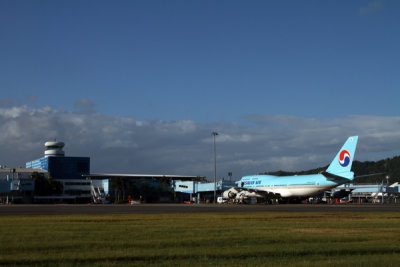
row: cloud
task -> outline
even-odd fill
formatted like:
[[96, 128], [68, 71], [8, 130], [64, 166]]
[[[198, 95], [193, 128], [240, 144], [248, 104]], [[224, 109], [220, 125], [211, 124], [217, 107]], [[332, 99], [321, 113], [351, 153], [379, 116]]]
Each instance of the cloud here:
[[0, 107], [13, 107], [14, 105], [23, 106], [21, 105], [35, 106], [37, 103], [38, 98], [37, 96], [32, 94], [29, 94], [16, 99], [5, 98], [1, 99], [0, 100]]
[[373, 1], [375, 2], [369, 2], [367, 6], [368, 7], [361, 7], [359, 10], [359, 14], [362, 15], [366, 15], [375, 13], [380, 11], [383, 7], [384, 6], [382, 2], [378, 1]]
[[321, 120], [282, 115], [249, 115], [243, 125], [231, 122], [216, 122], [200, 123], [192, 120], [172, 121], [138, 121], [132, 116], [111, 116], [97, 113], [93, 110], [89, 112], [73, 112], [49, 107], [33, 108], [25, 106], [5, 106], [0, 109], [0, 164], [10, 166], [24, 166], [26, 162], [43, 156], [45, 142], [55, 138], [66, 143], [65, 150], [67, 156], [91, 156], [91, 169], [93, 173], [144, 173], [198, 175], [213, 177], [213, 144], [212, 131], [217, 131], [217, 173], [219, 177], [227, 177], [227, 172], [232, 172], [235, 179], [243, 175], [276, 170], [299, 171], [324, 166], [330, 163], [348, 136], [359, 135], [359, 144], [356, 155], [357, 160], [376, 160], [400, 154], [400, 117], [389, 117], [352, 115], [347, 117]]

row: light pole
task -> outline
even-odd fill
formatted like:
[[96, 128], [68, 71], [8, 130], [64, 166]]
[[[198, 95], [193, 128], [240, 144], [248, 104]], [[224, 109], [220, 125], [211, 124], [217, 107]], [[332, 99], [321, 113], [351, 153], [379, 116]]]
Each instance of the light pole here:
[[386, 186], [386, 190], [385, 191], [387, 195], [387, 199], [386, 202], [389, 203], [389, 191], [388, 193], [389, 189], [388, 190], [389, 186], [389, 177], [387, 174], [386, 179], [387, 181]]
[[214, 202], [212, 203], [216, 204], [216, 137], [218, 134], [218, 133], [214, 131], [210, 134], [213, 135], [214, 141]]

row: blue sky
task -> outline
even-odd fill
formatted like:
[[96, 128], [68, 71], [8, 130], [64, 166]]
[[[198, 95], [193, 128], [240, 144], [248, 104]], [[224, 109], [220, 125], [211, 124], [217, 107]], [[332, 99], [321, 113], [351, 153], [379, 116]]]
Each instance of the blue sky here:
[[389, 115], [398, 114], [397, 102], [400, 97], [400, 68], [399, 1], [393, 1], [10, 1], [1, 1], [0, 6], [0, 62], [2, 98], [19, 99], [32, 95], [36, 97], [36, 104], [72, 110], [77, 99], [87, 99], [93, 102], [97, 111], [106, 114], [134, 115], [141, 119], [157, 119], [168, 120], [193, 119], [201, 121], [238, 120], [249, 114], [282, 114], [299, 115], [311, 118], [331, 118], [350, 114]]
[[[281, 156], [306, 150], [319, 132], [308, 133], [299, 122], [303, 122], [311, 127], [333, 124], [335, 129], [343, 126], [343, 131], [329, 148], [335, 150], [351, 134], [365, 135], [370, 142], [364, 149], [364, 160], [396, 155], [400, 147], [391, 143], [392, 149], [371, 149], [380, 136], [378, 126], [390, 131], [392, 139], [398, 129], [383, 125], [382, 121], [396, 125], [399, 114], [400, 84], [400, 2], [392, 0], [370, 1], [95, 1], [13, 1], [2, 0], [0, 4], [0, 107], [8, 123], [16, 123], [15, 118], [22, 115], [32, 123], [31, 114], [41, 114], [46, 110], [51, 117], [59, 111], [72, 117], [64, 120], [66, 124], [78, 118], [88, 122], [93, 114], [121, 122], [115, 129], [133, 131], [123, 126], [123, 121], [133, 119], [139, 124], [149, 124], [149, 130], [162, 127], [177, 129], [201, 129], [207, 144], [209, 132], [215, 129], [227, 135], [219, 135], [220, 141], [244, 140], [257, 132], [282, 134], [275, 129], [291, 132], [290, 137], [310, 135], [310, 139], [281, 152]], [[53, 137], [73, 142], [74, 132], [67, 136], [58, 123], [50, 120], [33, 141], [41, 143], [31, 147], [40, 150], [43, 139]], [[298, 169], [318, 166], [301, 165], [298, 160], [291, 165], [268, 165], [265, 161], [256, 166], [259, 172], [267, 168]], [[371, 120], [376, 122], [372, 132], [371, 125], [348, 128], [345, 122], [354, 124], [357, 117], [366, 123]], [[242, 146], [222, 147], [220, 151], [221, 162], [225, 152], [233, 155], [231, 149], [245, 149]], [[162, 144], [179, 144], [163, 135], [165, 129], [156, 139]], [[266, 151], [274, 145], [254, 142], [247, 149], [264, 147]], [[247, 159], [256, 162], [262, 155], [261, 151], [255, 155], [246, 155]], [[235, 160], [226, 156], [226, 169], [233, 168]], [[328, 136], [339, 135], [337, 130], [322, 132]], [[29, 137], [10, 134], [14, 141]], [[311, 160], [311, 164], [329, 164], [325, 161]], [[181, 149], [188, 154], [191, 147], [185, 144]], [[250, 164], [242, 173], [252, 171]], [[21, 129], [27, 123], [21, 119]], [[366, 129], [375, 134], [368, 136]], [[128, 164], [122, 169], [129, 171]], [[176, 168], [169, 171], [187, 170]], [[237, 159], [244, 155], [238, 152]]]

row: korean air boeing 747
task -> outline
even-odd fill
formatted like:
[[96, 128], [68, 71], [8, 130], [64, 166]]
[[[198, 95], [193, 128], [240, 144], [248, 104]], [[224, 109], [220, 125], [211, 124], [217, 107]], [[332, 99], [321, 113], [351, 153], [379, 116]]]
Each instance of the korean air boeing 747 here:
[[234, 199], [241, 201], [254, 197], [258, 198], [286, 200], [294, 199], [299, 200], [304, 199], [311, 196], [316, 195], [340, 185], [354, 180], [354, 174], [351, 170], [352, 163], [354, 156], [358, 139], [358, 136], [353, 136], [348, 138], [345, 143], [327, 169], [327, 170], [318, 174], [289, 176], [257, 175], [243, 176], [240, 181], [238, 187], [233, 187], [223, 192], [223, 199]]

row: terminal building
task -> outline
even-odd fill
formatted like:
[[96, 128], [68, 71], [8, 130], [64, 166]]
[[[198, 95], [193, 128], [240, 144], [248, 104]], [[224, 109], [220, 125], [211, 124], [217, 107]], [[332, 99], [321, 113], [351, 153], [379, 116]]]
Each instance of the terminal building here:
[[54, 140], [55, 141], [49, 141], [45, 143], [45, 148], [44, 157], [31, 161], [26, 163], [26, 168], [38, 170], [46, 172], [48, 177], [50, 177], [55, 181], [62, 184], [63, 191], [62, 194], [55, 196], [34, 196], [34, 202], [53, 202], [58, 201], [62, 202], [83, 203], [90, 202], [92, 195], [92, 182], [83, 178], [83, 175], [87, 175], [90, 174], [90, 157], [75, 157], [65, 156], [64, 148], [65, 144], [62, 142]]
[[35, 172], [43, 175], [43, 177], [48, 178], [48, 172], [40, 169], [24, 168], [8, 168], [5, 166], [0, 166], [0, 203], [7, 203], [11, 202], [22, 203], [31, 203], [34, 195], [35, 184], [32, 178], [32, 174]]
[[[148, 194], [150, 187], [154, 190], [154, 194], [164, 195], [172, 189], [176, 189], [178, 196], [178, 200], [182, 201], [188, 199], [189, 194], [183, 193], [178, 189], [184, 189], [188, 187], [186, 184], [179, 188], [175, 187], [175, 181], [180, 179], [186, 181], [205, 178], [197, 176], [163, 175], [137, 174], [90, 174], [90, 157], [75, 157], [65, 156], [64, 148], [65, 144], [62, 142], [54, 140], [45, 143], [45, 148], [44, 157], [32, 161], [26, 162], [26, 169], [32, 172], [38, 171], [45, 174], [53, 180], [62, 184], [63, 190], [62, 194], [50, 196], [33, 196], [33, 202], [59, 202], [85, 203], [89, 202], [100, 203], [105, 203], [105, 195], [111, 195], [111, 199], [118, 202], [121, 196], [123, 199], [129, 195], [135, 196], [139, 199], [141, 195]], [[156, 196], [151, 197], [147, 196], [147, 200], [158, 201], [160, 198]], [[197, 190], [191, 190], [197, 194]], [[166, 188], [165, 184], [169, 184]], [[135, 189], [133, 193], [132, 187]], [[169, 180], [169, 183], [164, 182]], [[195, 182], [197, 188], [197, 182]]]

